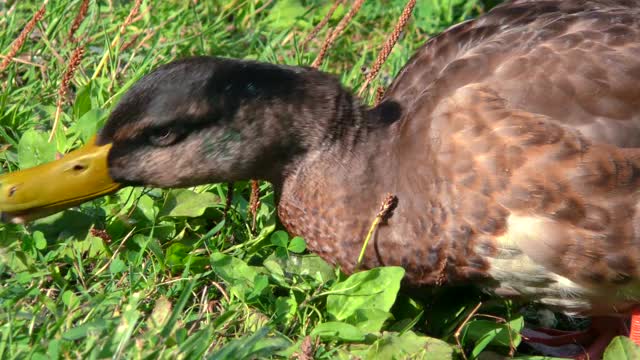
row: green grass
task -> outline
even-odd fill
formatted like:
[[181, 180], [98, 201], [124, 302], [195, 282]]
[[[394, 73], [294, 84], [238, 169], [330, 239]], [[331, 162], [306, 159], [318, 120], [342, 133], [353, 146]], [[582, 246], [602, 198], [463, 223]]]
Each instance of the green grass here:
[[[303, 240], [284, 233], [276, 221], [271, 185], [261, 184], [255, 229], [249, 207], [250, 183], [235, 183], [231, 209], [224, 217], [228, 184], [216, 184], [181, 190], [131, 188], [26, 226], [0, 224], [0, 358], [190, 358], [233, 359], [257, 357], [340, 358], [416, 358], [441, 359], [475, 357], [484, 350], [508, 355], [520, 341], [523, 318], [513, 304], [496, 299], [483, 302], [478, 311], [501, 319], [474, 316], [462, 327], [482, 296], [468, 289], [434, 289], [420, 299], [398, 292], [401, 268], [381, 268], [348, 277], [305, 250]], [[50, 0], [46, 14], [18, 52], [16, 60], [0, 76], [0, 125], [2, 173], [46, 162], [80, 145], [99, 129], [118, 99], [134, 82], [156, 66], [187, 55], [208, 54], [308, 66], [316, 56], [325, 32], [303, 49], [298, 45], [329, 9], [331, 2], [305, 0], [255, 1], [143, 1], [137, 20], [120, 31], [135, 2], [118, 0], [90, 2], [88, 13], [75, 35], [86, 43], [86, 53], [71, 81], [53, 143], [47, 142], [53, 123], [60, 84], [76, 44], [68, 40], [68, 33], [82, 1]], [[405, 0], [368, 1], [330, 51], [321, 69], [337, 74], [347, 86], [357, 89], [364, 79], [362, 68], [370, 66], [404, 6]], [[473, 17], [488, 7], [483, 1], [420, 0], [413, 18], [364, 100], [371, 102], [377, 86], [387, 86], [408, 58], [430, 36], [457, 22]], [[0, 4], [0, 54], [8, 54], [11, 43], [40, 6], [39, 1], [10, 1]], [[340, 8], [330, 23], [334, 26], [346, 10]], [[453, 334], [460, 330], [459, 345]]]

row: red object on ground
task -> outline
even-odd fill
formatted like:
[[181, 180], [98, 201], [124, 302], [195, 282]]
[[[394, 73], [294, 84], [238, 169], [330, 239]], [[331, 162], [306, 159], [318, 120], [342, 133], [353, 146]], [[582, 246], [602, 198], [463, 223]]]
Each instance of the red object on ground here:
[[565, 355], [576, 360], [587, 360], [602, 359], [604, 351], [608, 345], [615, 336], [631, 334], [629, 335], [637, 344], [640, 340], [640, 307], [632, 312], [632, 319], [631, 332], [626, 325], [626, 318], [614, 316], [608, 317], [592, 317], [592, 321], [591, 325], [588, 329], [579, 331], [564, 331], [552, 329], [537, 329], [528, 333], [523, 332], [525, 342], [532, 344], [540, 344], [553, 347], [572, 344], [576, 344], [581, 346], [583, 350], [578, 353], [570, 355]]
[[629, 336], [633, 342], [639, 345], [640, 345], [640, 307], [636, 307], [632, 312], [631, 319], [630, 331]]

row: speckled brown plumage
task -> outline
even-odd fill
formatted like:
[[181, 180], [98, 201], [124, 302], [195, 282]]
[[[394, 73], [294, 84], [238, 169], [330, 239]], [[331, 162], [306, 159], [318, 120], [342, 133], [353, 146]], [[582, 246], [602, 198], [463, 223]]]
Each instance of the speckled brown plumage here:
[[290, 231], [305, 236], [312, 250], [352, 271], [362, 241], [384, 193], [390, 192], [398, 196], [399, 204], [393, 217], [376, 233], [374, 244], [367, 249], [365, 266], [400, 265], [407, 269], [407, 282], [416, 285], [474, 282], [500, 294], [534, 299], [575, 312], [594, 314], [624, 311], [637, 302], [640, 255], [639, 219], [637, 214], [639, 165], [640, 123], [640, 1], [516, 1], [497, 7], [481, 18], [459, 24], [426, 43], [407, 64], [384, 97], [402, 105], [403, 117], [383, 132], [372, 134], [368, 141], [347, 152], [335, 145], [308, 157], [293, 176], [286, 178], [278, 214]]

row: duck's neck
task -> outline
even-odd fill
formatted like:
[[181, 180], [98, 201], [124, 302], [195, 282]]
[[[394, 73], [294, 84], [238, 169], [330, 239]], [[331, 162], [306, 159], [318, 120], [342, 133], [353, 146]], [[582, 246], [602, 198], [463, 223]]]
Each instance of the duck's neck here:
[[289, 165], [281, 183], [275, 184], [278, 201], [278, 213], [281, 221], [290, 232], [304, 237], [310, 250], [335, 263], [341, 264], [347, 271], [350, 264], [354, 264], [368, 228], [379, 209], [382, 200], [388, 192], [393, 192], [395, 179], [391, 147], [393, 122], [400, 118], [400, 108], [395, 104], [387, 103], [372, 109], [365, 109], [346, 91], [338, 95], [331, 107], [331, 116], [323, 117], [313, 124], [316, 134], [310, 138], [315, 140], [304, 154]]
[[305, 100], [297, 102], [289, 98], [281, 102], [275, 102], [273, 107], [267, 108], [264, 118], [277, 117], [273, 122], [284, 134], [280, 138], [285, 142], [270, 147], [269, 153], [274, 155], [267, 163], [272, 164], [265, 174], [261, 174], [261, 178], [272, 182], [278, 192], [289, 178], [303, 170], [307, 171], [319, 154], [323, 163], [331, 171], [336, 166], [344, 166], [347, 158], [361, 154], [363, 150], [375, 149], [377, 140], [389, 125], [399, 118], [401, 111], [395, 103], [389, 103], [370, 109], [365, 106], [348, 90], [343, 88], [337, 80], [319, 72], [313, 71], [304, 75], [306, 86], [300, 89], [297, 98]]
[[[242, 144], [242, 156], [238, 155], [239, 161], [229, 162], [228, 176], [224, 180], [255, 178], [269, 181], [274, 185], [280, 218], [285, 226], [293, 233], [304, 236], [310, 249], [340, 264], [354, 263], [366, 230], [375, 216], [386, 193], [395, 191], [397, 178], [393, 175], [395, 166], [393, 146], [395, 125], [402, 112], [399, 105], [388, 102], [371, 109], [364, 106], [332, 76], [310, 69], [251, 63], [241, 69], [245, 72], [251, 70], [256, 76], [243, 76], [249, 80], [242, 82], [236, 79], [230, 91], [235, 91], [244, 99], [234, 111], [235, 122], [242, 131], [240, 138], [253, 140]], [[221, 164], [208, 166], [220, 173]]]

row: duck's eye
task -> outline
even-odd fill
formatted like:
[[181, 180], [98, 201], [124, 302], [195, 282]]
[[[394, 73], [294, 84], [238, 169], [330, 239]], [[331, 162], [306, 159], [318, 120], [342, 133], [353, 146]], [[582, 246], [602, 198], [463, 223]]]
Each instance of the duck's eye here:
[[157, 146], [167, 146], [171, 145], [177, 141], [178, 137], [177, 132], [171, 129], [159, 129], [149, 134], [149, 140], [152, 145]]

